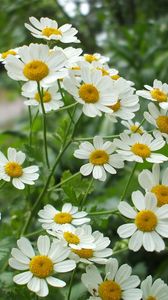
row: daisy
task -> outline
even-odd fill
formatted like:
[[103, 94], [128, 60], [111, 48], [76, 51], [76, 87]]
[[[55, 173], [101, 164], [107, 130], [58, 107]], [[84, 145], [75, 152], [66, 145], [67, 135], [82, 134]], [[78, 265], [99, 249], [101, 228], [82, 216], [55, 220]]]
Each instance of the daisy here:
[[146, 191], [154, 193], [157, 199], [157, 205], [160, 206], [165, 205], [163, 204], [168, 204], [168, 168], [165, 169], [161, 175], [160, 167], [158, 164], [154, 164], [152, 168], [152, 172], [146, 169], [141, 172], [138, 177], [138, 180], [141, 187]]
[[71, 225], [71, 228], [78, 226], [80, 226], [88, 222], [90, 222], [90, 218], [86, 217], [87, 213], [83, 211], [78, 212], [78, 207], [73, 206], [69, 203], [65, 203], [63, 206], [61, 211], [57, 210], [53, 206], [49, 204], [45, 205], [43, 209], [39, 211], [38, 216], [39, 214], [40, 219], [38, 221], [42, 223], [42, 227], [47, 230], [48, 229], [50, 229], [54, 231], [62, 231], [65, 225], [67, 224]]
[[5, 156], [1, 151], [0, 154], [0, 179], [2, 179], [8, 182], [12, 182], [13, 186], [21, 190], [25, 188], [25, 184], [32, 185], [33, 185], [35, 180], [37, 180], [39, 176], [38, 171], [39, 170], [38, 166], [34, 165], [25, 168], [21, 167], [24, 162], [26, 157], [24, 153], [21, 151], [16, 152], [16, 149], [10, 147], [7, 151], [7, 159]]
[[141, 289], [143, 294], [142, 295], [142, 299], [145, 300], [167, 300], [168, 291], [168, 287], [167, 284], [165, 284], [163, 280], [159, 279], [157, 279], [154, 281], [152, 280], [152, 276], [148, 276], [144, 281], [142, 281], [141, 285]]
[[105, 264], [107, 261], [107, 257], [111, 256], [112, 254], [112, 249], [108, 247], [110, 243], [110, 239], [108, 237], [104, 237], [104, 236], [101, 232], [97, 231], [96, 231], [92, 233], [92, 229], [91, 226], [87, 225], [84, 225], [85, 232], [89, 237], [91, 234], [94, 239], [93, 242], [94, 243], [94, 247], [92, 247], [88, 248], [84, 247], [80, 249], [71, 249], [70, 258], [75, 260], [77, 262], [81, 262], [87, 264], [91, 264], [95, 263], [100, 264]]
[[133, 223], [125, 224], [119, 227], [117, 231], [121, 238], [127, 238], [131, 237], [129, 241], [129, 249], [130, 249], [136, 252], [143, 246], [145, 250], [150, 252], [155, 251], [159, 252], [165, 249], [165, 243], [161, 237], [168, 238], [168, 204], [166, 204], [161, 207], [157, 208], [157, 200], [154, 194], [149, 192], [144, 196], [140, 191], [132, 192], [132, 199], [135, 209], [125, 202], [120, 202], [118, 208], [121, 214], [128, 218], [133, 220]]
[[3, 62], [5, 64], [7, 57], [10, 55], [14, 56], [19, 57], [18, 53], [18, 49], [20, 48], [13, 48], [15, 49], [10, 49], [4, 52], [0, 53], [0, 62]]
[[83, 60], [88, 62], [89, 63], [98, 62], [102, 64], [108, 63], [107, 62], [111, 59], [107, 58], [109, 57], [103, 56], [102, 55], [98, 53], [93, 53], [95, 54], [84, 54], [83, 56]]
[[73, 96], [76, 101], [83, 105], [83, 113], [90, 117], [101, 116], [102, 112], [111, 113], [111, 108], [107, 107], [116, 103], [117, 99], [116, 95], [114, 93], [112, 84], [109, 76], [103, 76], [101, 70], [94, 70], [88, 67], [84, 63], [79, 63], [80, 71], [80, 82], [72, 72], [70, 77], [64, 78], [63, 83], [65, 89]]
[[168, 84], [162, 82], [156, 79], [155, 79], [152, 87], [147, 85], [145, 85], [145, 88], [148, 90], [141, 90], [137, 91], [137, 95], [141, 96], [142, 97], [150, 100], [155, 101], [159, 104], [160, 107], [164, 109], [168, 109]]
[[89, 163], [83, 165], [80, 169], [80, 171], [83, 176], [87, 176], [92, 173], [92, 174], [94, 178], [103, 181], [107, 180], [106, 179], [106, 172], [110, 173], [111, 174], [115, 174], [117, 173], [115, 168], [123, 168], [124, 166], [123, 160], [122, 160], [121, 156], [117, 154], [113, 154], [114, 150], [115, 152], [115, 147], [113, 143], [107, 140], [104, 144], [102, 137], [96, 135], [93, 139], [93, 144], [89, 142], [82, 142], [79, 147], [79, 149], [75, 150], [74, 155], [76, 158], [89, 160]]
[[[60, 100], [62, 99], [61, 95], [58, 91], [58, 85], [56, 82], [55, 84], [48, 88], [43, 89], [43, 101], [45, 112], [49, 112], [53, 110], [57, 110], [65, 104]], [[37, 82], [28, 82], [22, 86], [22, 95], [27, 98], [29, 98], [29, 100], [24, 101], [25, 105], [30, 106], [34, 106], [38, 107], [40, 112], [42, 112], [40, 96], [38, 92]]]
[[149, 112], [144, 112], [144, 116], [146, 120], [157, 128], [163, 137], [165, 137], [167, 140], [168, 142], [168, 110], [162, 109], [159, 110], [155, 104], [151, 103], [148, 105], [148, 108]]
[[48, 284], [54, 287], [63, 287], [67, 284], [65, 282], [53, 276], [56, 273], [65, 273], [73, 270], [76, 266], [75, 261], [67, 259], [69, 254], [68, 248], [63, 246], [63, 244], [59, 241], [55, 241], [50, 244], [50, 240], [48, 236], [40, 236], [37, 241], [38, 254], [36, 254], [31, 244], [28, 239], [23, 237], [18, 240], [17, 243], [18, 248], [13, 248], [11, 252], [12, 258], [9, 259], [9, 264], [13, 269], [24, 271], [24, 272], [14, 276], [13, 280], [16, 284], [23, 285], [27, 284], [27, 288], [38, 295], [40, 297], [46, 297], [49, 292], [48, 288]]
[[155, 138], [151, 135], [147, 133], [142, 134], [142, 135], [138, 133], [135, 133], [130, 136], [126, 133], [122, 133], [121, 135], [120, 133], [120, 139], [114, 139], [114, 143], [117, 147], [121, 149], [122, 150], [115, 150], [121, 155], [122, 155], [123, 159], [129, 161], [135, 161], [141, 163], [145, 160], [152, 163], [161, 163], [168, 160], [168, 157], [165, 156], [159, 153], [153, 153], [153, 151], [156, 151], [160, 149], [165, 145], [165, 141], [163, 140], [161, 136], [155, 137]]
[[6, 61], [5, 67], [7, 70], [8, 76], [15, 80], [20, 81], [18, 80], [25, 81], [33, 81], [40, 82], [42, 86], [43, 84], [47, 85], [51, 84], [60, 78], [61, 74], [60, 70], [65, 66], [66, 57], [61, 49], [52, 53], [47, 45], [39, 44], [31, 44], [28, 46], [24, 46], [19, 48], [18, 53], [20, 59], [15, 56], [9, 55]]
[[31, 24], [32, 25], [25, 23], [25, 27], [29, 30], [34, 37], [47, 40], [52, 40], [59, 41], [63, 43], [71, 43], [73, 42], [78, 43], [80, 42], [75, 35], [79, 32], [74, 28], [73, 28], [71, 24], [65, 24], [60, 27], [58, 27], [58, 23], [56, 21], [46, 17], [43, 17], [39, 20], [34, 17], [30, 17], [29, 20]]
[[140, 283], [139, 277], [135, 275], [131, 275], [133, 269], [127, 264], [121, 265], [119, 268], [118, 262], [114, 257], [113, 259], [109, 259], [106, 265], [105, 270], [105, 276], [104, 281], [97, 268], [93, 265], [86, 268], [86, 273], [82, 274], [81, 280], [92, 296], [87, 300], [140, 300], [142, 296], [142, 291], [137, 287]]
[[143, 134], [145, 131], [143, 127], [139, 125], [141, 124], [138, 122], [134, 122], [131, 120], [127, 120], [129, 121], [121, 121], [121, 124], [127, 128], [127, 129], [124, 130], [124, 132], [128, 134], [135, 133]]

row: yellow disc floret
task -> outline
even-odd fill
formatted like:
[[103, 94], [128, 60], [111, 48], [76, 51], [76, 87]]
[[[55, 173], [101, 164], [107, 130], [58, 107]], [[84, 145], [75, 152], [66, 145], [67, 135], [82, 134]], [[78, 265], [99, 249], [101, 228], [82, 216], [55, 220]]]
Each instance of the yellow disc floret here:
[[130, 128], [130, 129], [133, 133], [137, 132], [135, 133], [143, 134], [143, 132], [141, 128], [135, 125], [131, 125]]
[[[43, 91], [43, 103], [47, 103], [51, 101], [52, 98], [50, 93], [47, 91]], [[40, 97], [39, 93], [37, 93], [35, 94], [35, 98], [39, 103], [40, 101]]]
[[71, 223], [72, 219], [73, 219], [71, 214], [69, 213], [63, 212], [59, 212], [61, 213], [57, 213], [54, 217], [54, 221], [59, 224], [62, 224]]
[[95, 103], [99, 101], [99, 92], [95, 86], [91, 84], [87, 84], [85, 83], [81, 85], [79, 89], [79, 95], [82, 99], [83, 101], [84, 99], [85, 103]]
[[98, 67], [97, 66], [97, 70], [100, 70], [101, 71], [103, 76], [109, 75], [109, 73], [106, 69]]
[[114, 112], [118, 111], [121, 107], [121, 104], [119, 100], [113, 105], [109, 106], [109, 108], [111, 108]]
[[48, 75], [49, 71], [48, 65], [43, 62], [39, 60], [35, 60], [30, 62], [25, 65], [23, 70], [24, 76], [30, 80], [35, 81], [39, 81], [46, 77]]
[[157, 300], [156, 297], [152, 296], [150, 296], [145, 300]]
[[84, 54], [84, 57], [87, 62], [92, 63], [93, 61], [97, 61], [98, 60], [94, 55], [90, 54]]
[[116, 75], [112, 75], [111, 78], [114, 80], [118, 80], [120, 77], [117, 73]]
[[90, 155], [89, 159], [90, 163], [92, 163], [94, 165], [103, 165], [107, 163], [108, 163], [109, 160], [109, 156], [107, 152], [103, 150], [94, 150]]
[[73, 249], [72, 252], [76, 254], [81, 258], [89, 259], [89, 258], [93, 257], [93, 250], [91, 249], [83, 249], [83, 248], [79, 250]]
[[154, 186], [151, 190], [151, 192], [155, 194], [157, 198], [157, 203], [159, 207], [165, 204], [168, 204], [168, 186], [162, 185], [158, 185]]
[[49, 37], [52, 35], [62, 35], [62, 34], [61, 30], [55, 28], [47, 27], [42, 30], [42, 35]]
[[64, 232], [64, 234], [63, 235], [65, 240], [70, 244], [76, 244], [76, 245], [80, 243], [80, 240], [78, 236], [70, 232]]
[[53, 271], [53, 263], [49, 257], [41, 255], [37, 255], [39, 256], [34, 256], [31, 260], [29, 264], [30, 271], [34, 274], [33, 275], [39, 278], [45, 278], [51, 275]]
[[151, 152], [150, 148], [145, 144], [138, 143], [134, 144], [131, 148], [131, 150], [134, 154], [143, 158], [146, 158], [150, 156]]
[[14, 55], [14, 57], [17, 53], [13, 50], [8, 50], [8, 51], [1, 53], [1, 55], [2, 59], [6, 59], [8, 56], [9, 55]]
[[149, 210], [143, 210], [139, 212], [138, 213], [135, 219], [135, 223], [137, 227], [140, 231], [146, 232], [150, 232], [154, 230], [156, 230], [155, 229], [157, 225], [157, 221], [158, 223], [157, 217], [153, 211]]
[[103, 282], [99, 285], [98, 291], [99, 295], [102, 300], [120, 300], [122, 296], [121, 286], [114, 281], [110, 280], [107, 280]]
[[156, 123], [160, 131], [160, 132], [168, 134], [168, 116], [160, 116], [156, 119]]
[[156, 88], [156, 89], [151, 90], [150, 93], [153, 99], [154, 99], [159, 102], [166, 102], [168, 99], [168, 95], [159, 89]]
[[22, 176], [23, 172], [22, 166], [19, 164], [15, 162], [8, 162], [5, 166], [5, 173], [9, 176], [15, 178]]

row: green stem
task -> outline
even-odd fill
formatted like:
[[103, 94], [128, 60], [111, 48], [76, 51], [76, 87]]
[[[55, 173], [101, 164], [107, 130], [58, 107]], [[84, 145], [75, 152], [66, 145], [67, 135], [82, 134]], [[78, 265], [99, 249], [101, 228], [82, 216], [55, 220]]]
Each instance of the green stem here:
[[73, 103], [69, 105], [63, 107], [57, 110], [57, 113], [61, 111], [67, 110], [74, 107], [75, 105], [76, 107], [78, 103], [76, 102], [77, 103]]
[[93, 178], [92, 178], [89, 184], [85, 194], [84, 195], [83, 199], [81, 200], [80, 205], [81, 210], [82, 210], [85, 203], [87, 197], [90, 191], [90, 189], [93, 183]]
[[0, 189], [4, 187], [6, 185], [6, 181], [3, 181], [1, 185], [0, 184]]
[[143, 119], [137, 128], [134, 133], [138, 133], [137, 132], [143, 124], [145, 122], [145, 118], [143, 118]]
[[[62, 99], [64, 103], [65, 104], [66, 104], [66, 100], [63, 92], [61, 86], [59, 78], [58, 81], [57, 79], [59, 89]], [[70, 118], [72, 122], [73, 124], [74, 122], [73, 118], [69, 110], [68, 108], [68, 113]]]
[[30, 129], [29, 138], [29, 142], [30, 148], [32, 145], [32, 123], [33, 125], [32, 118], [31, 108], [32, 107], [28, 106], [29, 117]]
[[87, 214], [92, 216], [93, 214], [93, 216], [96, 215], [100, 215], [113, 214], [118, 214], [118, 211], [116, 210], [111, 210], [107, 211], [102, 211], [94, 212], [90, 212]]
[[[87, 137], [83, 138], [76, 138], [72, 141], [88, 141], [93, 140], [94, 137]], [[120, 136], [118, 135], [110, 135], [108, 136], [102, 136], [103, 140], [104, 139], [116, 138]]]
[[77, 269], [74, 269], [71, 277], [69, 288], [67, 300], [70, 300], [71, 295], [72, 287], [73, 282], [76, 270]]
[[52, 187], [47, 190], [50, 191], [51, 191], [56, 189], [60, 186], [68, 182], [80, 174], [80, 172], [78, 172], [76, 173], [64, 180], [59, 182], [59, 183]]
[[133, 177], [135, 171], [138, 164], [137, 161], [134, 165], [134, 166], [131, 172], [130, 176], [126, 185], [123, 193], [120, 199], [120, 201], [123, 201], [125, 197], [130, 184]]
[[42, 234], [44, 231], [44, 229], [40, 229], [40, 230], [35, 231], [25, 235], [25, 237], [33, 237], [37, 235]]
[[128, 247], [121, 249], [113, 252], [113, 255], [117, 255], [128, 250]]
[[49, 160], [48, 156], [47, 141], [47, 134], [46, 119], [46, 115], [44, 107], [43, 98], [43, 93], [40, 87], [40, 83], [38, 82], [37, 81], [38, 92], [40, 99], [42, 111], [43, 121], [43, 131], [44, 143], [44, 147], [45, 153], [46, 163], [49, 170], [50, 168]]

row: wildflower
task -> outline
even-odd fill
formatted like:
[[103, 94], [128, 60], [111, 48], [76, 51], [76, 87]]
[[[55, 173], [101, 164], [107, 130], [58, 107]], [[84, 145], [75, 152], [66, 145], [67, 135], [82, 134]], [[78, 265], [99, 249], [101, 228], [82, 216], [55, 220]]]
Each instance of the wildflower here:
[[0, 54], [0, 62], [4, 63], [5, 64], [7, 57], [10, 55], [14, 56], [19, 57], [18, 53], [18, 49], [20, 48], [13, 48], [15, 49], [10, 49], [1, 53]]
[[154, 281], [152, 280], [152, 276], [149, 275], [144, 281], [142, 281], [141, 285], [141, 289], [143, 294], [142, 295], [142, 299], [145, 300], [167, 300], [168, 291], [168, 287], [167, 284], [163, 283], [165, 282], [159, 278]]
[[134, 122], [131, 120], [127, 120], [129, 121], [121, 121], [121, 124], [127, 128], [127, 129], [124, 130], [124, 132], [128, 134], [135, 133], [143, 134], [145, 131], [143, 127], [139, 125], [141, 124], [138, 122]]

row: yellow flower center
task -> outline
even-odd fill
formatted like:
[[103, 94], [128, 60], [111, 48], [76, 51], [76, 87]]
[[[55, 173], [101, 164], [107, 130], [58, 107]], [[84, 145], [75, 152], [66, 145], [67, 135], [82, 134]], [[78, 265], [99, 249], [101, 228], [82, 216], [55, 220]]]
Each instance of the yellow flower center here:
[[109, 75], [109, 73], [106, 69], [97, 67], [98, 68], [96, 69], [101, 71], [103, 76], [108, 75]]
[[[51, 101], [51, 95], [48, 91], [44, 91], [43, 94], [43, 103], [47, 103]], [[39, 93], [37, 93], [35, 94], [35, 98], [39, 103], [40, 101], [40, 97]]]
[[131, 125], [130, 128], [130, 129], [133, 133], [137, 132], [135, 133], [143, 134], [143, 132], [141, 128], [137, 128], [139, 127], [135, 125]]
[[16, 55], [17, 53], [13, 50], [8, 50], [8, 51], [1, 53], [1, 55], [2, 59], [6, 59], [8, 56], [9, 55]]
[[151, 190], [151, 192], [155, 194], [157, 198], [157, 203], [159, 207], [165, 204], [168, 204], [168, 186], [162, 185], [158, 185], [154, 186]]
[[66, 241], [71, 244], [76, 244], [76, 245], [80, 243], [80, 240], [78, 236], [70, 232], [64, 232], [64, 234], [63, 235]]
[[71, 70], [80, 70], [80, 67], [78, 66], [73, 66], [75, 67], [71, 67]]
[[79, 249], [81, 250], [72, 249], [72, 252], [76, 254], [81, 258], [89, 259], [89, 258], [93, 257], [93, 250], [91, 249]]
[[159, 129], [162, 133], [164, 133], [168, 134], [168, 116], [160, 116], [156, 119], [156, 123]]
[[131, 150], [134, 154], [143, 158], [146, 158], [150, 156], [151, 152], [150, 148], [146, 145], [145, 144], [137, 143], [135, 144], [131, 147]]
[[100, 284], [98, 289], [99, 295], [102, 300], [120, 300], [122, 296], [122, 294], [121, 287], [114, 281], [110, 280], [106, 280]]
[[149, 300], [157, 300], [156, 297], [150, 296], [146, 299]]
[[159, 89], [154, 89], [150, 91], [152, 98], [153, 98], [159, 102], [166, 102], [168, 98], [168, 95]]
[[120, 78], [120, 77], [117, 73], [116, 75], [112, 75], [111, 78], [114, 80], [116, 80]]
[[94, 55], [90, 54], [84, 54], [84, 57], [87, 62], [92, 63], [93, 61], [97, 61], [98, 60]]
[[29, 264], [30, 271], [37, 277], [41, 278], [45, 278], [51, 275], [53, 271], [53, 263], [49, 257], [41, 255], [37, 255], [39, 256], [34, 256], [31, 260]]
[[40, 81], [41, 80], [47, 76], [49, 72], [49, 69], [47, 65], [43, 62], [39, 60], [35, 60], [30, 62], [25, 65], [23, 70], [24, 76], [30, 80], [36, 81]]
[[135, 223], [138, 229], [144, 232], [150, 232], [154, 230], [157, 224], [157, 217], [153, 211], [147, 210], [143, 210], [139, 212], [138, 213], [135, 219]]
[[79, 96], [87, 103], [94, 103], [98, 102], [99, 98], [99, 93], [96, 87], [91, 84], [82, 84], [79, 89]]
[[54, 34], [55, 35], [62, 35], [62, 33], [59, 29], [48, 27], [44, 28], [42, 31], [42, 35], [49, 37]]
[[107, 152], [103, 150], [96, 150], [92, 152], [89, 158], [90, 163], [92, 163], [94, 165], [101, 165], [106, 164], [109, 160], [109, 156]]
[[8, 162], [5, 166], [5, 171], [8, 176], [15, 178], [22, 176], [23, 172], [23, 170], [20, 164], [19, 164], [15, 162]]
[[72, 219], [73, 219], [71, 214], [64, 212], [59, 212], [61, 213], [57, 213], [54, 217], [54, 221], [59, 224], [62, 224], [71, 223]]
[[113, 105], [109, 106], [109, 108], [111, 108], [114, 112], [118, 111], [121, 107], [120, 101], [119, 100]]

